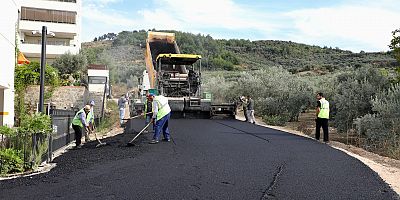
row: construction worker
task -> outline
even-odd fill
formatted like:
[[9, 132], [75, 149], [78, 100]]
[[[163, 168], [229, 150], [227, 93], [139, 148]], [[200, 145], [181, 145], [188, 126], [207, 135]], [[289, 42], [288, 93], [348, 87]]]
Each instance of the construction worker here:
[[250, 96], [249, 94], [247, 97], [247, 108], [248, 118], [249, 122], [255, 124], [254, 108], [254, 101]]
[[324, 98], [323, 93], [317, 93], [316, 98], [318, 99], [316, 111], [316, 135], [315, 133], [316, 140], [319, 140], [320, 138], [320, 131], [321, 125], [323, 130], [324, 136], [323, 141], [325, 142], [329, 142], [328, 124], [329, 116], [329, 102]]
[[122, 127], [124, 116], [125, 118], [125, 109], [127, 101], [125, 97], [125, 94], [123, 94], [118, 101], [119, 114], [120, 122], [120, 126]]
[[87, 120], [87, 115], [89, 114], [90, 110], [90, 105], [86, 105], [85, 107], [78, 111], [72, 121], [72, 128], [74, 129], [75, 135], [75, 140], [76, 144], [75, 148], [79, 149], [80, 147], [81, 149], [81, 141], [83, 130], [82, 130], [84, 127], [87, 132], [89, 128], [89, 124]]
[[169, 142], [170, 140], [170, 135], [168, 125], [170, 117], [171, 110], [167, 98], [161, 95], [156, 96], [150, 92], [149, 96], [153, 103], [153, 110], [152, 121], [155, 125], [154, 126], [155, 128], [153, 138], [150, 143], [151, 144], [156, 144], [159, 142], [159, 138], [161, 133], [162, 130], [164, 138], [163, 141], [165, 141]]
[[[146, 99], [144, 103], [144, 113], [143, 113], [145, 116], [145, 125], [146, 125], [151, 122], [152, 116], [153, 116], [152, 107], [153, 101], [149, 94], [147, 94], [146, 97]], [[148, 127], [145, 131], [145, 133], [148, 133]], [[153, 125], [153, 131], [154, 129], [154, 123]]]
[[87, 120], [89, 124], [89, 132], [86, 132], [85, 135], [85, 142], [86, 142], [90, 141], [89, 134], [94, 131], [94, 107], [95, 103], [94, 100], [91, 100], [89, 104], [90, 106], [90, 111], [87, 116]]

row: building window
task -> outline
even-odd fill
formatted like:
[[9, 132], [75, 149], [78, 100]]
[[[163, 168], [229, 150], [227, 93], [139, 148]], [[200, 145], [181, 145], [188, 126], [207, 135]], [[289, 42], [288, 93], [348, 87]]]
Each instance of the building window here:
[[107, 77], [97, 76], [89, 76], [89, 84], [105, 84], [107, 80]]
[[21, 10], [21, 20], [37, 21], [48, 22], [59, 23], [76, 24], [76, 17], [77, 13], [75, 12], [66, 11], [52, 10], [44, 9], [32, 8], [22, 7]]

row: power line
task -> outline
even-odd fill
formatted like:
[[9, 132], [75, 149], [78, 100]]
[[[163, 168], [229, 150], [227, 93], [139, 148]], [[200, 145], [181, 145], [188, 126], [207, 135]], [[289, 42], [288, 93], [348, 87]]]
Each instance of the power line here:
[[8, 41], [8, 37], [7, 39], [1, 32], [0, 35], [6, 40], [14, 47], [16, 47], [14, 43], [9, 40]]
[[[13, 47], [17, 47], [15, 45], [15, 41], [14, 43], [7, 39], [9, 38], [5, 37], [1, 32], [0, 34], [5, 40], [7, 40]], [[12, 1], [16, 7], [18, 7], [17, 2], [16, 4], [15, 0], [12, 0]]]
[[17, 2], [16, 4], [15, 0], [12, 0], [15, 6], [18, 7]]

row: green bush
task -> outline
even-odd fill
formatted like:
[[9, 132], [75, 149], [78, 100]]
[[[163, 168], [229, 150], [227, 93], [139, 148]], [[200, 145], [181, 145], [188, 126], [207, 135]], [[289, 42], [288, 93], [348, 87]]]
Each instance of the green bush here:
[[21, 122], [20, 129], [23, 132], [30, 135], [32, 134], [36, 134], [40, 133], [45, 134], [50, 134], [52, 130], [51, 125], [51, 120], [50, 116], [40, 113], [34, 113], [36, 114], [28, 115], [24, 116]]
[[117, 102], [109, 100], [111, 101], [107, 101], [107, 107], [109, 110], [109, 112], [105, 113], [105, 116], [101, 121], [97, 128], [97, 131], [103, 133], [109, 131], [113, 126], [113, 125], [119, 121], [119, 114]]
[[242, 77], [237, 81], [232, 90], [237, 95], [250, 95], [255, 101], [255, 105], [256, 115], [265, 116], [279, 116], [280, 119], [285, 119], [288, 121], [296, 121], [299, 114], [305, 110], [311, 103], [313, 96], [313, 91], [307, 82], [300, 77], [292, 74], [281, 68], [274, 67], [267, 70], [262, 70], [250, 73], [248, 72], [243, 73]]
[[202, 90], [204, 92], [209, 92], [212, 94], [213, 102], [215, 103], [219, 103], [228, 102], [234, 99], [235, 95], [237, 96], [236, 94], [232, 93], [231, 90], [234, 84], [234, 82], [227, 80], [224, 76], [220, 75], [216, 75], [208, 77], [203, 81]]
[[366, 138], [366, 142], [365, 147], [368, 149], [375, 150], [388, 156], [400, 159], [400, 108], [400, 85], [398, 84], [391, 88], [387, 91], [382, 91], [377, 94], [375, 98], [371, 100], [373, 114], [368, 114], [355, 120], [356, 127], [359, 135]]
[[0, 148], [13, 148], [16, 146], [17, 140], [17, 132], [15, 128], [11, 128], [6, 126], [0, 126], [0, 135], [1, 135], [3, 140], [2, 140], [0, 144], [1, 144]]
[[292, 74], [282, 68], [272, 67], [265, 70], [261, 70], [250, 72], [225, 72], [205, 73], [205, 79], [203, 83], [203, 91], [211, 92], [213, 96], [213, 101], [218, 103], [223, 102], [230, 102], [235, 99], [237, 100], [239, 96], [245, 96], [250, 95], [255, 101], [255, 115], [262, 116], [267, 123], [276, 125], [280, 124], [282, 125], [288, 121], [295, 121], [300, 113], [309, 107], [314, 98], [313, 90], [308, 80], [299, 76]]
[[284, 115], [270, 115], [268, 116], [263, 116], [262, 118], [265, 123], [273, 126], [283, 126], [289, 121], [289, 117]]
[[[27, 85], [32, 85], [39, 84], [40, 78], [40, 64], [41, 63], [34, 61], [27, 65], [16, 66], [15, 71], [15, 88], [17, 92], [20, 91], [24, 91]], [[52, 66], [46, 65], [45, 78], [45, 84], [48, 85], [54, 86], [58, 86], [60, 82], [58, 70]]]
[[61, 73], [59, 74], [74, 74], [78, 73], [78, 74], [86, 70], [88, 64], [86, 56], [82, 53], [76, 54], [72, 54], [68, 52], [68, 53], [63, 54], [54, 61], [52, 65]]
[[381, 91], [386, 91], [390, 84], [388, 78], [382, 75], [378, 69], [367, 67], [362, 67], [353, 72], [343, 74], [337, 77], [337, 89], [333, 99], [335, 104], [335, 108], [336, 113], [334, 117], [335, 119], [335, 125], [338, 129], [339, 132], [345, 132], [353, 128], [353, 124], [354, 120], [367, 114], [372, 114], [372, 106], [371, 101], [374, 96]]
[[8, 174], [12, 173], [23, 172], [24, 170], [24, 163], [22, 159], [21, 158], [21, 152], [20, 150], [8, 149], [3, 149], [1, 150], [0, 151], [0, 174]]
[[[48, 147], [48, 137], [52, 130], [51, 124], [51, 120], [49, 116], [41, 113], [35, 113], [35, 114], [23, 116], [20, 127], [18, 129], [18, 138], [16, 145], [15, 145], [18, 150], [23, 150], [24, 146], [25, 146], [27, 168], [34, 167], [41, 163], [41, 158], [46, 154]], [[36, 137], [37, 144], [34, 149], [31, 137]], [[17, 142], [19, 141], [24, 141], [24, 143]]]
[[15, 130], [9, 127], [5, 126], [0, 126], [0, 134], [6, 136], [6, 137], [10, 136], [14, 136], [15, 134]]
[[[34, 61], [29, 64], [17, 66], [15, 68], [15, 87], [14, 85], [16, 95], [14, 100], [15, 102], [15, 109], [16, 125], [18, 126], [21, 119], [26, 113], [26, 106], [24, 101], [25, 97], [25, 91], [28, 85], [34, 85], [39, 84], [40, 78], [40, 63]], [[58, 75], [58, 70], [46, 64], [45, 77], [45, 85], [48, 85], [52, 87], [59, 86], [60, 82], [59, 73]], [[49, 98], [49, 94], [53, 94], [51, 93], [45, 94], [45, 98]]]

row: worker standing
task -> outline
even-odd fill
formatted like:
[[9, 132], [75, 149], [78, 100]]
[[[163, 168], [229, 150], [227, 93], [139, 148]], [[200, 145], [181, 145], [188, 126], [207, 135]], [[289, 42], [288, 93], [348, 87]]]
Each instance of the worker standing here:
[[328, 124], [329, 116], [329, 111], [330, 111], [329, 107], [329, 103], [324, 97], [323, 93], [317, 93], [316, 98], [318, 99], [316, 111], [316, 135], [315, 133], [316, 140], [319, 140], [320, 138], [320, 128], [322, 127], [324, 135], [323, 141], [325, 142], [329, 142]]
[[168, 128], [171, 110], [167, 98], [161, 95], [156, 96], [153, 94], [149, 94], [149, 96], [153, 103], [153, 106], [152, 104], [153, 109], [152, 122], [156, 125], [154, 126], [155, 128], [153, 138], [150, 143], [151, 144], [156, 144], [159, 142], [159, 138], [162, 130], [164, 138], [163, 141], [167, 141], [168, 142], [170, 141], [170, 137], [169, 128]]
[[245, 96], [241, 96], [240, 98], [243, 110], [243, 113], [245, 118], [245, 122], [248, 122], [249, 120], [247, 110], [247, 105], [248, 107], [247, 102], [247, 100]]
[[72, 128], [74, 129], [75, 135], [75, 140], [76, 146], [74, 147], [78, 149], [81, 148], [81, 141], [83, 130], [81, 129], [85, 128], [86, 132], [87, 130], [88, 132], [89, 124], [87, 120], [87, 116], [90, 111], [90, 105], [86, 105], [85, 107], [78, 111], [72, 121]]
[[255, 124], [254, 108], [254, 101], [250, 96], [249, 94], [247, 97], [247, 106], [248, 120], [249, 122]]
[[87, 129], [90, 131], [85, 131], [85, 142], [86, 142], [90, 141], [89, 134], [94, 131], [94, 107], [95, 103], [94, 100], [91, 100], [89, 104], [90, 106], [90, 111], [87, 116], [87, 120], [89, 124], [89, 128]]
[[121, 96], [118, 101], [119, 115], [120, 121], [120, 125], [122, 128], [123, 121], [125, 114], [125, 110], [127, 99], [126, 101], [125, 95], [125, 94]]
[[[143, 113], [145, 116], [145, 125], [149, 124], [151, 121], [153, 115], [152, 108], [153, 101], [149, 94], [147, 94], [146, 97], [146, 99], [144, 103], [144, 113]], [[145, 131], [147, 133], [148, 131], [148, 127]], [[154, 129], [154, 123], [153, 125], [153, 131]]]

